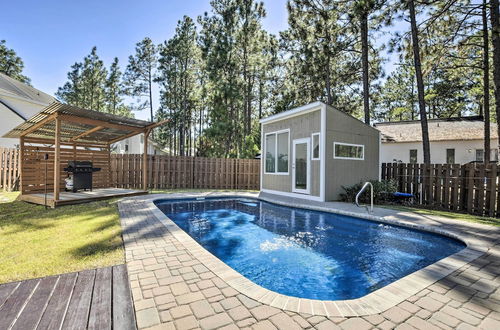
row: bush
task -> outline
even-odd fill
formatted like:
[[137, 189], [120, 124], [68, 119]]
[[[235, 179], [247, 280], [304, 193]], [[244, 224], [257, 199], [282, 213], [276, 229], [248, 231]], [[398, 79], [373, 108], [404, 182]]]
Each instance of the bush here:
[[[394, 180], [384, 180], [380, 181], [376, 180], [369, 181], [372, 183], [374, 191], [374, 204], [382, 204], [389, 201], [393, 193], [397, 191], [397, 182]], [[342, 186], [345, 192], [340, 194], [341, 201], [354, 203], [357, 194], [363, 186], [364, 182], [361, 182], [354, 185], [348, 187]], [[362, 194], [359, 199], [360, 203], [370, 203], [370, 190], [368, 187]]]

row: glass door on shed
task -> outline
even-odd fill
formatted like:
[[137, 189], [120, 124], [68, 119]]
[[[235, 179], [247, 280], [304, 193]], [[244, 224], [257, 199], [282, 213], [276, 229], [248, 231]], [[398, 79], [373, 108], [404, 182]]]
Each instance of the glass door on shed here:
[[310, 194], [310, 138], [299, 139], [293, 140], [293, 151], [292, 174], [292, 188], [293, 192], [301, 193], [306, 194]]

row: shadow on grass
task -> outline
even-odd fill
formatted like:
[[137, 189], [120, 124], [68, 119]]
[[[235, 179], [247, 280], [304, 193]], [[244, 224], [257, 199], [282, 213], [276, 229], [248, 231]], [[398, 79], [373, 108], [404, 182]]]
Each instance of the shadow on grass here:
[[93, 241], [76, 248], [69, 251], [74, 258], [90, 257], [98, 255], [108, 254], [123, 248], [123, 244], [120, 233], [116, 233], [97, 241]]
[[[116, 201], [112, 200], [100, 201], [83, 204], [63, 206], [53, 209], [49, 208], [47, 209], [43, 206], [20, 201], [0, 204], [0, 228], [5, 229], [5, 233], [12, 234], [29, 230], [42, 230], [57, 226], [57, 221], [62, 221], [74, 217], [76, 221], [81, 222], [95, 219], [99, 217], [112, 216], [117, 213]], [[106, 221], [95, 229], [97, 231], [104, 230], [111, 227], [118, 222], [113, 218]]]

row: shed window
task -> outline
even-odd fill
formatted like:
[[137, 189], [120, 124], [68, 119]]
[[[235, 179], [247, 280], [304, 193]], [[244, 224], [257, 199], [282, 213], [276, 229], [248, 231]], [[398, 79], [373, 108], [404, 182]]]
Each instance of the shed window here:
[[289, 154], [289, 130], [285, 131], [277, 132], [270, 133], [265, 135], [265, 173], [288, 174]]
[[339, 159], [347, 159], [360, 160], [364, 160], [364, 145], [360, 145], [350, 144], [346, 143], [334, 142], [334, 158]]
[[312, 134], [312, 160], [319, 160], [320, 158], [320, 133], [316, 133]]
[[454, 164], [455, 162], [455, 149], [446, 149], [446, 163], [449, 164]]
[[265, 169], [267, 173], [274, 173], [276, 168], [275, 169], [276, 157], [276, 135], [274, 134], [269, 134], [271, 135], [266, 135], [265, 144], [266, 155], [265, 160]]
[[280, 173], [288, 173], [288, 156], [289, 144], [288, 146], [289, 140], [289, 132], [285, 132], [277, 134], [277, 151], [278, 156], [277, 161], [277, 172]]
[[409, 162], [412, 163], [417, 163], [417, 158], [418, 152], [417, 154], [417, 149], [412, 149], [408, 152], [410, 153], [409, 158]]

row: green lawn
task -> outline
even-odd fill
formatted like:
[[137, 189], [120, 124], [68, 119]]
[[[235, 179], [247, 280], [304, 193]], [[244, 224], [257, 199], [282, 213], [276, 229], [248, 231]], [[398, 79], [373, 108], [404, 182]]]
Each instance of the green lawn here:
[[[0, 191], [0, 283], [44, 276], [118, 264], [124, 262], [124, 253], [116, 199], [75, 205], [63, 206], [53, 209], [46, 209], [42, 206], [16, 201], [18, 192], [9, 193]], [[210, 189], [202, 190], [178, 189], [176, 190], [156, 190], [152, 193], [204, 192], [227, 191]]]
[[75, 271], [124, 263], [124, 254], [116, 200], [100, 201], [45, 210], [44, 207], [14, 200], [18, 193], [0, 193], [0, 283]]
[[500, 226], [500, 219], [487, 217], [477, 216], [468, 214], [451, 212], [438, 210], [410, 207], [390, 205], [379, 205], [382, 207], [394, 209], [401, 211], [408, 212], [412, 212], [424, 215], [444, 217], [450, 219], [470, 222], [491, 225], [496, 226]]

